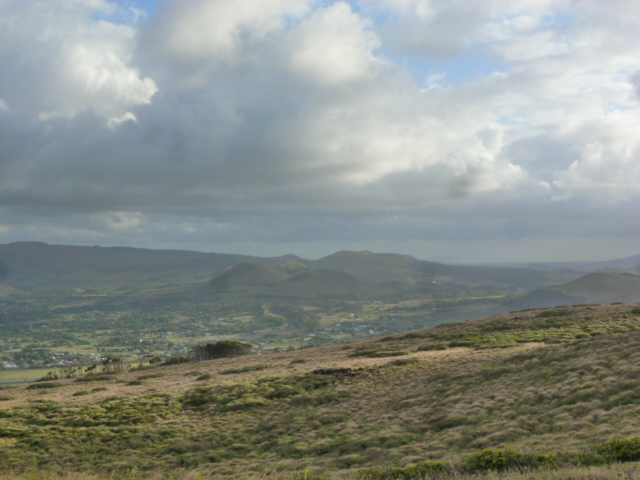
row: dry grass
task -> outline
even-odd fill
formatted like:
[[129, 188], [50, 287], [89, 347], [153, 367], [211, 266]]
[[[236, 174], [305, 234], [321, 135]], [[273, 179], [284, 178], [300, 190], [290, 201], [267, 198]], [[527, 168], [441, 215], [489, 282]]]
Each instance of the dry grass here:
[[[29, 391], [24, 385], [11, 385], [1, 390], [0, 417], [0, 464], [16, 473], [8, 478], [71, 480], [113, 478], [256, 478], [310, 478], [355, 478], [360, 468], [376, 466], [406, 467], [424, 460], [439, 460], [462, 465], [469, 454], [488, 448], [509, 448], [525, 452], [582, 452], [611, 438], [636, 436], [640, 430], [640, 332], [633, 329], [637, 318], [630, 305], [525, 312], [366, 342], [186, 364], [120, 374], [111, 380], [98, 382], [57, 381], [59, 388]], [[494, 479], [638, 478], [636, 465], [597, 468], [557, 471], [472, 477]], [[475, 347], [420, 350], [427, 342], [442, 343], [476, 338]], [[102, 472], [97, 475], [46, 477], [55, 468]], [[543, 331], [553, 343], [502, 341], [507, 335], [523, 341]], [[398, 358], [378, 356], [384, 352], [411, 352]], [[583, 338], [575, 332], [592, 332]], [[39, 464], [45, 473], [31, 467]], [[473, 478], [460, 474], [454, 478]]]
[[[640, 464], [636, 463], [629, 464], [619, 464], [597, 467], [574, 467], [540, 471], [499, 473], [493, 472], [472, 475], [457, 473], [433, 477], [438, 480], [635, 480], [640, 478]], [[0, 473], [0, 480], [168, 480], [217, 480], [223, 478], [212, 474], [198, 471], [176, 472], [145, 472], [133, 471], [125, 474], [121, 473], [110, 473], [96, 474], [58, 471], [58, 472], [33, 470], [27, 473], [11, 472]], [[247, 472], [240, 473], [231, 477], [225, 475], [224, 480], [346, 480], [355, 478], [353, 474], [343, 473], [337, 473], [325, 475], [314, 473], [311, 469], [289, 473], [258, 474]], [[424, 480], [424, 477], [413, 477], [417, 480]], [[404, 480], [415, 480], [409, 477]]]

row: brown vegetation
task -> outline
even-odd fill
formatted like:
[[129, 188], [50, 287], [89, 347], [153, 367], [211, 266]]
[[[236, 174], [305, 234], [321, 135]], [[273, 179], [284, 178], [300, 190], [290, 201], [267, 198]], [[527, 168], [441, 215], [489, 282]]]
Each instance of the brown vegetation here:
[[[55, 381], [56, 388], [32, 388], [22, 385], [4, 387], [0, 422], [0, 463], [5, 471], [28, 473], [35, 465], [45, 470], [117, 472], [115, 478], [129, 478], [133, 471], [186, 478], [198, 472], [205, 478], [408, 478], [421, 465], [449, 465], [437, 478], [470, 478], [474, 455], [490, 449], [489, 458], [527, 459], [526, 468], [544, 468], [534, 473], [510, 473], [508, 478], [537, 479], [583, 478], [588, 465], [635, 459], [636, 440], [625, 440], [621, 447], [633, 452], [627, 457], [609, 453], [611, 440], [635, 438], [640, 430], [640, 310], [634, 304], [533, 310], [357, 343], [199, 362], [121, 373], [100, 382], [64, 380]], [[638, 478], [636, 465], [600, 468], [589, 470], [592, 479]], [[557, 470], [576, 465], [562, 474]]]

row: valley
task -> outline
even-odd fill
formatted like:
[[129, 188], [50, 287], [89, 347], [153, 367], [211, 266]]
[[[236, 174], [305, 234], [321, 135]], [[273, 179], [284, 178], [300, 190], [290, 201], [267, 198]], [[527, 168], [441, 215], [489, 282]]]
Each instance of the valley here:
[[0, 301], [0, 382], [20, 379], [19, 371], [24, 370], [23, 380], [35, 378], [28, 369], [83, 368], [116, 356], [132, 366], [156, 357], [162, 360], [184, 356], [197, 344], [222, 340], [236, 340], [250, 343], [260, 352], [307, 347], [372, 338], [523, 309], [564, 305], [640, 301], [640, 279], [630, 267], [637, 259], [614, 262], [607, 272], [585, 273], [588, 264], [577, 265], [582, 270], [572, 270], [563, 265], [522, 267], [445, 265], [404, 255], [341, 251], [318, 260], [308, 260], [292, 255], [270, 258], [180, 251], [162, 251], [117, 247], [77, 247], [28, 242], [0, 245], [1, 282]]

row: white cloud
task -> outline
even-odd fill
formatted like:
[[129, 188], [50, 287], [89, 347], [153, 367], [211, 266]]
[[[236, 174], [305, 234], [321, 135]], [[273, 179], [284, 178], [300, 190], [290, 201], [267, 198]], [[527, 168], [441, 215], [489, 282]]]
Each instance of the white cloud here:
[[93, 15], [113, 13], [116, 7], [112, 4], [99, 0], [89, 2], [36, 0], [29, 2], [3, 0], [0, 4], [0, 49], [0, 96], [6, 98], [13, 109], [34, 113], [73, 115], [87, 108], [102, 116], [119, 115], [131, 106], [149, 103], [157, 88], [151, 78], [141, 78], [138, 70], [130, 65], [131, 49], [136, 33], [133, 27], [92, 19]]
[[166, 82], [186, 88], [192, 88], [212, 82], [222, 72], [242, 64], [259, 52], [272, 35], [282, 35], [289, 23], [301, 17], [308, 11], [310, 0], [271, 0], [267, 2], [258, 0], [248, 0], [240, 2], [231, 2], [224, 0], [194, 0], [189, 2], [173, 1], [153, 19], [143, 33], [141, 44], [142, 61], [159, 76], [165, 77]]
[[[106, 2], [0, 0], [0, 195], [6, 228], [14, 232], [46, 232], [47, 239], [76, 232], [83, 238], [135, 244], [138, 237], [153, 245], [156, 236], [178, 244], [183, 235], [205, 244], [214, 235], [221, 242], [282, 242], [383, 240], [396, 242], [438, 237], [439, 241], [526, 235], [599, 235], [601, 223], [622, 236], [636, 235], [621, 218], [637, 209], [640, 180], [639, 101], [640, 50], [635, 39], [640, 28], [640, 8], [633, 2], [562, 1], [488, 2], [409, 1], [360, 3], [297, 1], [171, 1], [146, 23], [114, 21], [121, 6]], [[494, 62], [500, 68], [482, 69], [484, 61]], [[413, 77], [428, 79], [425, 87]]]
[[289, 35], [288, 42], [291, 49], [290, 57], [291, 67], [294, 72], [302, 75], [311, 81], [327, 85], [341, 84], [371, 77], [378, 62], [372, 51], [379, 46], [379, 39], [370, 29], [371, 24], [352, 11], [347, 3], [339, 2], [328, 7], [320, 9], [301, 22]]

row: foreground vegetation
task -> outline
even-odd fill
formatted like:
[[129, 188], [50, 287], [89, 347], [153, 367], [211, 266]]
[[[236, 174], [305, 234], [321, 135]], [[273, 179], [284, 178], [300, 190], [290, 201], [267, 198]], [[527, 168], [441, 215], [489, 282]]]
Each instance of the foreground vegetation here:
[[[546, 470], [497, 472], [493, 471], [474, 474], [468, 474], [461, 472], [444, 473], [436, 475], [411, 477], [415, 479], [461, 480], [636, 480], [640, 475], [640, 463], [626, 463], [595, 467], [570, 467]], [[185, 471], [180, 473], [173, 472], [161, 472], [145, 473], [135, 470], [125, 473], [113, 473], [103, 474], [81, 473], [60, 470], [54, 472], [34, 469], [27, 473], [9, 472], [0, 473], [0, 480], [110, 480], [114, 479], [123, 480], [164, 480], [168, 478], [174, 480], [213, 480], [221, 478], [217, 475], [196, 470]], [[316, 480], [345, 478], [341, 475], [324, 475], [305, 470], [292, 473], [253, 474], [247, 472], [224, 478], [234, 480]], [[387, 478], [398, 478], [405, 479], [410, 477], [397, 476]]]
[[0, 471], [35, 479], [60, 471], [60, 478], [75, 478], [71, 472], [85, 472], [88, 478], [347, 478], [363, 480], [429, 478], [495, 478], [507, 474], [509, 479], [638, 478], [638, 465], [613, 466], [618, 463], [640, 461], [640, 310], [636, 304], [532, 310], [356, 343], [189, 363], [119, 373], [3, 387], [0, 391]]

